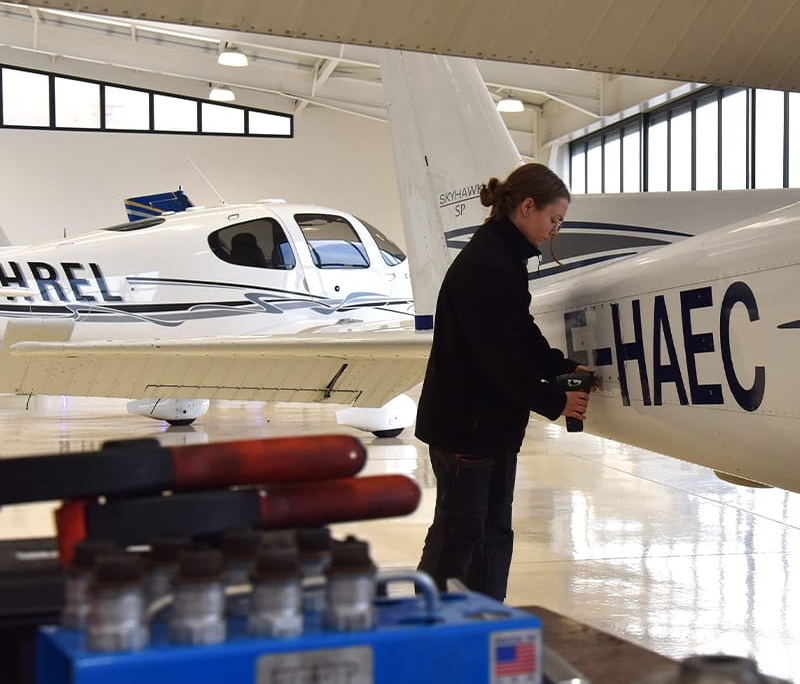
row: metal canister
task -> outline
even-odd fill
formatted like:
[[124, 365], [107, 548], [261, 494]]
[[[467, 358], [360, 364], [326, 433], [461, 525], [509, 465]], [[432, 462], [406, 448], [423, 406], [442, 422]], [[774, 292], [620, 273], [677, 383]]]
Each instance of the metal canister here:
[[141, 557], [128, 553], [111, 554], [98, 557], [90, 592], [90, 610], [87, 628], [87, 647], [91, 650], [105, 652], [118, 652], [138, 650], [146, 646], [149, 640], [143, 585], [143, 565]]
[[791, 684], [790, 681], [767, 676], [760, 672], [755, 660], [743, 657], [720, 654], [712, 655], [696, 655], [686, 658], [673, 668], [669, 670], [651, 675], [641, 680], [636, 684]]
[[172, 594], [172, 583], [177, 572], [179, 551], [191, 548], [191, 539], [179, 536], [171, 537], [158, 537], [151, 542], [148, 557], [148, 565], [145, 573], [144, 584], [146, 602], [151, 604]]
[[223, 557], [221, 552], [215, 549], [195, 549], [178, 552], [178, 570], [173, 583], [174, 599], [168, 625], [169, 640], [178, 644], [206, 645], [220, 643], [226, 639], [227, 631], [224, 613], [225, 607], [225, 596], [223, 582]]
[[[241, 588], [250, 583], [250, 575], [255, 567], [257, 555], [264, 538], [263, 532], [253, 529], [238, 529], [228, 531], [223, 535], [222, 546], [225, 567], [224, 578], [226, 589]], [[248, 615], [251, 596], [249, 592], [238, 591], [237, 593], [229, 593], [226, 597], [226, 614], [233, 616], [244, 616]]]
[[303, 528], [296, 530], [296, 536], [299, 562], [303, 580], [303, 611], [312, 615], [322, 617], [325, 605], [325, 572], [331, 560], [331, 538], [329, 529], [325, 527]]
[[349, 535], [344, 541], [333, 541], [331, 552], [331, 561], [326, 571], [326, 601], [323, 622], [325, 628], [336, 631], [356, 631], [372, 628], [375, 622], [376, 568], [369, 555], [369, 547], [367, 543]]
[[65, 569], [65, 603], [61, 613], [61, 626], [70, 629], [83, 629], [87, 628], [90, 609], [90, 586], [92, 581], [96, 560], [102, 554], [110, 554], [118, 549], [111, 541], [103, 540], [83, 540], [76, 545], [73, 562]]
[[256, 565], [251, 577], [253, 589], [247, 623], [247, 633], [257, 636], [284, 637], [298, 636], [303, 630], [302, 595], [301, 574], [296, 547], [289, 546], [264, 547], [259, 553]]

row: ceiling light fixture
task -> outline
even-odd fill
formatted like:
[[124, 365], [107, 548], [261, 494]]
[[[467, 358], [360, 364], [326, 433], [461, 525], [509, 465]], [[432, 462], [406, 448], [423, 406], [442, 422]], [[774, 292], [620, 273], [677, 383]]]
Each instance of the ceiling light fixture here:
[[235, 67], [244, 67], [248, 65], [248, 58], [242, 51], [237, 48], [226, 43], [220, 52], [218, 58], [218, 63], [221, 65]]
[[497, 104], [498, 111], [506, 113], [516, 113], [524, 111], [524, 105], [522, 101], [510, 94], [509, 96], [500, 100]]
[[209, 95], [209, 99], [215, 101], [235, 101], [235, 94], [228, 86], [222, 85], [216, 85], [212, 87]]

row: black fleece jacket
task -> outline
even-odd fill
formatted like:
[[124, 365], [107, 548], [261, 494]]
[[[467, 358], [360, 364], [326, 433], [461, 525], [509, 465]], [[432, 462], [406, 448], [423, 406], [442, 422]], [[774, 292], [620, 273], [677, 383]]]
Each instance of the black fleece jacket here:
[[415, 435], [425, 443], [458, 453], [491, 456], [517, 453], [521, 446], [531, 410], [553, 420], [559, 417], [566, 403], [565, 393], [550, 381], [558, 374], [573, 371], [578, 364], [550, 346], [530, 314], [531, 297], [528, 287], [527, 260], [541, 254], [519, 231], [509, 218], [503, 217], [480, 226], [449, 268], [441, 286], [436, 308], [433, 342], [418, 407]]

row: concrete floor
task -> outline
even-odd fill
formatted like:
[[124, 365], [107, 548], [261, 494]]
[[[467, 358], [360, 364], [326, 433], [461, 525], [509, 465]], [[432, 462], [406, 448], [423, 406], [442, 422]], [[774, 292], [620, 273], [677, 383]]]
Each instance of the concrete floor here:
[[[507, 602], [512, 605], [541, 605], [678, 660], [693, 653], [722, 653], [755, 657], [763, 673], [800, 682], [800, 620], [795, 623], [791, 611], [800, 608], [800, 495], [779, 490], [742, 488], [719, 481], [710, 471], [646, 451], [583, 434], [569, 434], [557, 424], [532, 420], [519, 461], [515, 508], [516, 543]], [[0, 400], [0, 436], [3, 457], [95, 450], [104, 440], [153, 436], [168, 445], [304, 434], [346, 433], [359, 435], [369, 451], [364, 474], [405, 473], [423, 489], [420, 507], [407, 517], [331, 526], [335, 537], [353, 534], [370, 542], [373, 560], [382, 568], [415, 568], [433, 508], [434, 482], [425, 447], [407, 431], [400, 438], [383, 440], [336, 425], [333, 407], [282, 404], [218, 403], [191, 428], [173, 428], [125, 413], [124, 402], [79, 400], [65, 406], [61, 399]], [[0, 538], [51, 535], [53, 503], [8, 506], [0, 512]]]

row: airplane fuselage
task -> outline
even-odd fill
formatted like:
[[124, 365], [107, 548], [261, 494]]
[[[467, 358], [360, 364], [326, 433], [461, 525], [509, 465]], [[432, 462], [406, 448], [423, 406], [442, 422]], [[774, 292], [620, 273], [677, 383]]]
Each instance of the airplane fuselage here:
[[355, 217], [339, 211], [308, 205], [265, 202], [188, 211], [164, 216], [129, 224], [35, 247], [0, 251], [0, 334], [17, 321], [59, 321], [72, 326], [69, 340], [197, 337], [224, 334], [291, 333], [316, 327], [409, 320], [414, 310], [406, 259], [398, 250], [382, 250], [371, 230]]
[[570, 357], [596, 367], [603, 387], [593, 395], [586, 424], [587, 431], [702, 464], [726, 473], [800, 492], [796, 445], [800, 432], [800, 409], [795, 390], [797, 383], [796, 351], [800, 333], [800, 305], [792, 294], [800, 277], [800, 210], [792, 207], [744, 223], [691, 238], [576, 277], [534, 287], [534, 315], [551, 343], [564, 349]]

